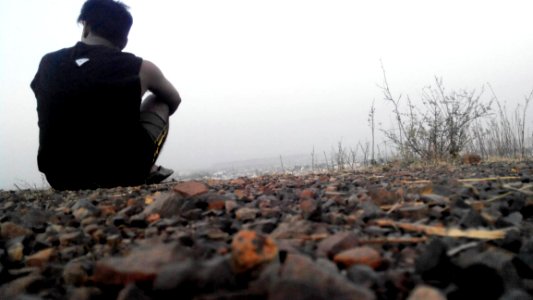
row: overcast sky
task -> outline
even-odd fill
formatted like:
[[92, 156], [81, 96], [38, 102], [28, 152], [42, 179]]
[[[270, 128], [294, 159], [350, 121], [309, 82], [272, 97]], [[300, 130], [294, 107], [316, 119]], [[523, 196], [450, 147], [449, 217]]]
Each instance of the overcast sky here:
[[[181, 107], [171, 119], [170, 135], [159, 162], [177, 171], [210, 167], [213, 163], [304, 153], [330, 151], [340, 140], [348, 147], [368, 138], [367, 116], [372, 100], [376, 98], [377, 116], [387, 128], [391, 107], [383, 102], [379, 85], [382, 81], [380, 59], [384, 63], [392, 92], [417, 98], [422, 88], [432, 83], [435, 75], [441, 76], [449, 89], [460, 88], [477, 89], [489, 81], [500, 99], [515, 103], [522, 100], [533, 88], [533, 1], [340, 1], [284, 0], [202, 1], [124, 0], [130, 6], [134, 19], [127, 51], [156, 63], [177, 88], [183, 99]], [[41, 57], [46, 53], [74, 45], [80, 39], [81, 27], [75, 23], [84, 0], [1, 0], [0, 5], [0, 188], [9, 189], [43, 184], [37, 168], [38, 129], [35, 98], [29, 87]], [[533, 119], [528, 112], [528, 126]]]

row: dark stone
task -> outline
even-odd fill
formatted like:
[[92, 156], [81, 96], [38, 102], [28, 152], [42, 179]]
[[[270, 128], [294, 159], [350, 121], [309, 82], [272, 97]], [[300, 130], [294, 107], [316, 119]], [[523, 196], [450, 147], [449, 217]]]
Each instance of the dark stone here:
[[523, 219], [523, 217], [521, 213], [516, 211], [511, 213], [502, 219], [502, 220], [512, 226], [519, 226]]
[[521, 289], [512, 289], [508, 291], [504, 293], [504, 295], [498, 300], [533, 300], [533, 296], [525, 291]]
[[[176, 262], [163, 267], [159, 273], [158, 273], [153, 285], [155, 290], [159, 292], [179, 290], [183, 290], [182, 292], [186, 293], [187, 291], [192, 292], [196, 289], [195, 283], [199, 266], [191, 259], [187, 259], [180, 262]], [[182, 296], [187, 297], [187, 294]]]
[[458, 271], [454, 279], [454, 283], [458, 286], [456, 290], [448, 295], [448, 299], [452, 300], [465, 299], [485, 299], [489, 300], [493, 299], [496, 300], [504, 293], [504, 283], [500, 275], [494, 269], [482, 264], [474, 264]]
[[261, 274], [260, 278], [254, 283], [254, 288], [266, 289], [270, 299], [375, 299], [374, 294], [366, 288], [356, 286], [338, 273], [333, 273], [325, 271], [308, 257], [302, 255], [288, 254], [286, 258], [282, 264], [272, 263]]
[[464, 227], [465, 228], [472, 228], [481, 227], [486, 225], [484, 220], [482, 216], [477, 212], [472, 209], [470, 209], [464, 213], [460, 221], [460, 225]]
[[377, 273], [370, 267], [366, 265], [353, 265], [346, 270], [346, 274], [348, 279], [354, 283], [368, 288], [372, 288], [376, 286], [379, 281], [379, 277]]
[[152, 299], [145, 294], [143, 290], [142, 290], [134, 284], [130, 283], [125, 286], [119, 293], [117, 298], [115, 299], [120, 300], [148, 300]]
[[434, 285], [439, 286], [447, 286], [451, 279], [453, 267], [446, 253], [447, 251], [447, 245], [440, 239], [433, 239], [422, 251], [422, 252], [415, 262], [415, 271], [420, 274], [424, 280], [429, 282]]
[[109, 257], [99, 260], [96, 264], [93, 276], [93, 280], [98, 283], [109, 285], [119, 285], [131, 282], [141, 282], [145, 281], [152, 282], [163, 267], [171, 263], [185, 259], [189, 255], [175, 243], [167, 244], [157, 243], [155, 244], [142, 246], [135, 249], [125, 257]]

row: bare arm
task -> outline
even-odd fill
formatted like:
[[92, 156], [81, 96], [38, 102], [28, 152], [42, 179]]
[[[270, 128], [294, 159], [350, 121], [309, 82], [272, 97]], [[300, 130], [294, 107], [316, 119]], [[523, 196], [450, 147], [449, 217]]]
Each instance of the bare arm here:
[[181, 101], [180, 95], [173, 85], [168, 81], [161, 71], [156, 65], [149, 61], [143, 60], [140, 71], [141, 91], [141, 96], [147, 91], [152, 92], [155, 96], [163, 102], [167, 104], [169, 108], [169, 115], [173, 114], [177, 109]]

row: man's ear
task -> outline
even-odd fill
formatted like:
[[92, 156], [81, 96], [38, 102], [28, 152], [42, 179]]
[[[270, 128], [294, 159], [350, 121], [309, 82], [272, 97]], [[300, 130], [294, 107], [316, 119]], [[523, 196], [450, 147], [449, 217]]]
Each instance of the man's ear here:
[[83, 27], [82, 37], [85, 38], [87, 38], [89, 34], [90, 30], [88, 25], [87, 25], [85, 21], [82, 21]]

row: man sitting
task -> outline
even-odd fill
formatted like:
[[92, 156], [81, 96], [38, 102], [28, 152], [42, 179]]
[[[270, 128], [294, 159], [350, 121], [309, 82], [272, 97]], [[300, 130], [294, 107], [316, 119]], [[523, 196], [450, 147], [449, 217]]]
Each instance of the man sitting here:
[[75, 46], [47, 54], [42, 58], [36, 75], [31, 84], [37, 100], [39, 135], [38, 167], [45, 175], [51, 186], [56, 189], [91, 189], [104, 187], [127, 186], [159, 182], [171, 175], [171, 170], [155, 166], [155, 162], [168, 133], [169, 116], [176, 111], [181, 101], [179, 94], [156, 65], [132, 54], [123, 52], [128, 40], [128, 34], [132, 24], [132, 17], [125, 5], [114, 0], [89, 0], [84, 3], [78, 20], [83, 26], [82, 39]]

